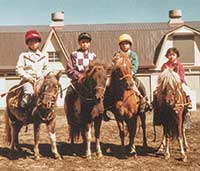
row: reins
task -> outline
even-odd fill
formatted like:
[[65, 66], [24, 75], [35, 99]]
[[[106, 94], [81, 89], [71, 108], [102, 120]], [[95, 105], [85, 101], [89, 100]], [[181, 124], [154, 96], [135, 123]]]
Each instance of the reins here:
[[4, 93], [2, 93], [0, 94], [0, 98], [2, 98], [8, 94], [15, 91], [20, 88], [24, 86], [27, 82], [24, 83], [16, 87], [15, 88]]
[[[73, 88], [80, 98], [86, 101], [95, 101], [96, 99], [95, 100], [93, 96], [93, 98], [85, 97], [82, 95], [81, 94], [75, 87], [71, 82], [70, 86]], [[99, 89], [103, 89], [105, 92], [105, 88], [104, 87], [100, 87], [98, 86], [94, 88], [96, 89], [95, 90]]]
[[125, 75], [119, 79], [120, 81], [128, 77], [131, 77], [132, 79], [132, 75], [128, 74], [126, 75]]

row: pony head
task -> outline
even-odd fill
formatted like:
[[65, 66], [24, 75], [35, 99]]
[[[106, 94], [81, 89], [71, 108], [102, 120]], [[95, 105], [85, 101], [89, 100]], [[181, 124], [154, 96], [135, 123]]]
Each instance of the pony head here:
[[119, 81], [123, 84], [124, 88], [129, 89], [133, 86], [134, 82], [132, 76], [132, 65], [130, 56], [124, 53], [120, 52], [118, 53], [116, 53], [112, 60], [114, 65], [113, 70], [114, 73], [115, 71], [115, 75], [119, 77], [118, 80], [119, 78], [118, 82]]

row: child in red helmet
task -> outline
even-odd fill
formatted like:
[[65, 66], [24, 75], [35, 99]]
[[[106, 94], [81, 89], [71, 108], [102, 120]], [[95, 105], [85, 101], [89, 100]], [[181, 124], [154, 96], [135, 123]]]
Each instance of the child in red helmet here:
[[33, 94], [34, 93], [33, 86], [36, 80], [45, 74], [45, 71], [47, 71], [48, 60], [48, 56], [42, 53], [39, 49], [39, 48], [41, 41], [41, 36], [39, 32], [35, 30], [30, 30], [26, 32], [25, 37], [25, 42], [28, 48], [28, 50], [20, 54], [19, 57], [16, 67], [16, 71], [17, 75], [19, 75], [25, 83], [23, 87], [23, 92], [24, 94], [20, 103], [20, 107], [24, 108], [25, 109], [27, 108]]

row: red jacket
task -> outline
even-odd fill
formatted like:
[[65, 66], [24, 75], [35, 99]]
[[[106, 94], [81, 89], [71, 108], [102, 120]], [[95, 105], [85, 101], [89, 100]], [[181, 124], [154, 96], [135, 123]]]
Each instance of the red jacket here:
[[183, 65], [177, 60], [174, 62], [169, 61], [163, 64], [161, 68], [161, 71], [165, 70], [166, 68], [170, 68], [177, 73], [178, 73], [178, 74], [180, 78], [182, 83], [186, 83], [185, 79], [185, 75]]

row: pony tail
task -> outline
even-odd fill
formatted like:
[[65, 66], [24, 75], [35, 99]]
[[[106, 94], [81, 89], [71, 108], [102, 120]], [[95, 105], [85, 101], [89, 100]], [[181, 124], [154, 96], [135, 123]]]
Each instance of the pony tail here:
[[11, 129], [9, 121], [9, 117], [8, 116], [9, 112], [10, 112], [8, 108], [6, 109], [7, 113], [6, 111], [4, 115], [5, 123], [5, 127], [4, 131], [5, 133], [4, 138], [4, 142], [9, 145], [11, 144]]

